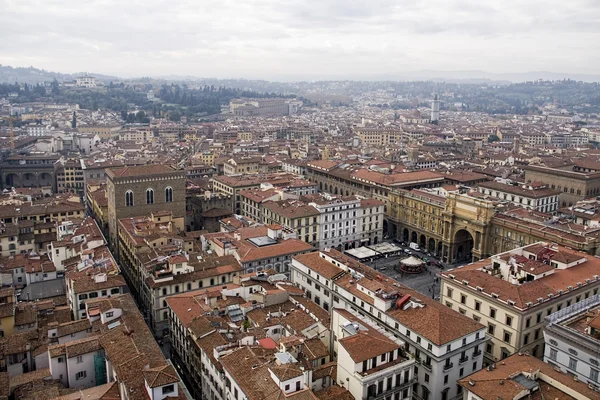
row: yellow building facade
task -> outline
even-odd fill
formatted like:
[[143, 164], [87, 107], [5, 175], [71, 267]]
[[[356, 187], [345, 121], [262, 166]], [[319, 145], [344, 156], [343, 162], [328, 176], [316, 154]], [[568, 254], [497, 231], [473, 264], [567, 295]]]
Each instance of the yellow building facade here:
[[490, 220], [495, 213], [494, 206], [491, 202], [460, 194], [450, 193], [445, 197], [426, 191], [417, 189], [409, 191], [401, 190], [393, 190], [388, 195], [390, 206], [387, 216], [391, 231], [393, 236], [408, 243], [414, 242], [427, 251], [440, 257], [443, 262], [451, 263], [481, 259], [487, 255], [487, 239]]

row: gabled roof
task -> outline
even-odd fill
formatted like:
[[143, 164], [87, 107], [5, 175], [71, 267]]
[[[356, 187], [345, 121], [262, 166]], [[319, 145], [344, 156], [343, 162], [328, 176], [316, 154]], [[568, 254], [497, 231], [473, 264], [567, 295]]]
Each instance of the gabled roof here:
[[150, 388], [154, 388], [163, 386], [171, 384], [176, 384], [179, 380], [177, 374], [172, 365], [169, 364], [167, 365], [151, 369], [144, 371], [144, 377], [147, 383]]

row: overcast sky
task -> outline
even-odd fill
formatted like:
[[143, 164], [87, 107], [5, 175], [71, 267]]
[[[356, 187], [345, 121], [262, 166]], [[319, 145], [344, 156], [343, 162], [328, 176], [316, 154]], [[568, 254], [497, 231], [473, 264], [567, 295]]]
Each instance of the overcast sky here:
[[427, 69], [442, 70], [481, 70], [491, 72], [549, 71], [571, 73], [597, 73], [600, 62], [600, 0], [279, 0], [120, 0], [35, 0], [0, 0], [0, 64], [16, 66], [32, 66], [60, 72], [94, 72], [128, 77], [171, 75], [191, 75], [201, 77], [265, 79], [350, 79], [387, 77], [398, 78], [403, 72]]

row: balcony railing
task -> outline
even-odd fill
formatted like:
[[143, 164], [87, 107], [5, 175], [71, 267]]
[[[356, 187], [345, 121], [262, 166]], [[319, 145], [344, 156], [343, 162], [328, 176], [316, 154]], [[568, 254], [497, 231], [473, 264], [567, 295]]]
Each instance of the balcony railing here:
[[422, 365], [425, 369], [431, 372], [432, 371], [432, 367], [431, 363], [429, 363], [423, 362]]
[[459, 364], [462, 364], [468, 361], [469, 359], [469, 357], [465, 355], [465, 356], [460, 358], [459, 360]]
[[480, 356], [482, 353], [482, 351], [480, 350], [476, 350], [478, 351], [474, 351], [472, 355], [473, 358]]
[[393, 397], [396, 393], [400, 392], [417, 381], [417, 377], [413, 377], [413, 378], [405, 381], [400, 384], [381, 392], [377, 394], [367, 394], [367, 400], [379, 400], [383, 399], [387, 397]]
[[453, 366], [454, 366], [452, 362], [448, 364], [446, 364], [444, 365], [443, 370], [445, 372], [453, 368]]

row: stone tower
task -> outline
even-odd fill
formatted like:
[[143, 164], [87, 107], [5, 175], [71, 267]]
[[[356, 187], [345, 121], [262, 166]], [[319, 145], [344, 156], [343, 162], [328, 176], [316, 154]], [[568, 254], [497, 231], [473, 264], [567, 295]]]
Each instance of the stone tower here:
[[432, 123], [438, 122], [439, 120], [440, 102], [437, 94], [435, 94], [431, 104], [431, 117], [430, 119]]

